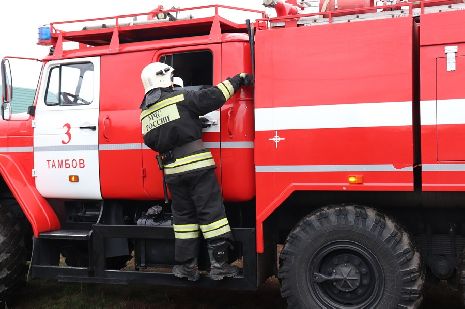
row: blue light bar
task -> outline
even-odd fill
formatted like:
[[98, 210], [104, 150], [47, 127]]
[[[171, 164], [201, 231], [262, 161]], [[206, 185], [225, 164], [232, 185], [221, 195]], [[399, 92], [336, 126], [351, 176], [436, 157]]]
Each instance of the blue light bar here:
[[38, 31], [39, 41], [46, 41], [51, 40], [51, 37], [50, 26], [42, 26], [38, 28]]

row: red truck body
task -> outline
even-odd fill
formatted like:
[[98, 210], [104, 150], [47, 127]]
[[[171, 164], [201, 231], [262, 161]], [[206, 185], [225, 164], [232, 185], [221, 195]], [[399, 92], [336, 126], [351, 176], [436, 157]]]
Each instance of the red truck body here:
[[[54, 23], [49, 26], [50, 36], [38, 43], [52, 46], [49, 56], [42, 60], [44, 64], [35, 99], [28, 113], [7, 115], [0, 122], [0, 169], [6, 191], [10, 192], [29, 222], [34, 235], [33, 277], [67, 278], [71, 281], [100, 282], [139, 280], [175, 284], [159, 274], [138, 274], [139, 267], [172, 262], [172, 225], [148, 226], [139, 220], [152, 203], [163, 200], [162, 176], [157, 166], [154, 152], [143, 144], [139, 118], [143, 89], [139, 74], [148, 63], [161, 60], [173, 66], [189, 87], [212, 86], [239, 72], [254, 73], [254, 88], [243, 88], [212, 116], [202, 138], [214, 157], [226, 207], [244, 265], [244, 288], [253, 288], [275, 273], [283, 280], [282, 291], [290, 306], [299, 308], [344, 306], [389, 308], [395, 304], [413, 309], [420, 303], [423, 274], [419, 256], [436, 277], [453, 282], [462, 272], [460, 261], [465, 243], [465, 194], [465, 151], [461, 141], [465, 138], [465, 38], [463, 4], [452, 1], [419, 1], [376, 7], [366, 2], [319, 3], [322, 12], [304, 14], [296, 1], [264, 1], [275, 8], [279, 17], [269, 18], [264, 12], [213, 5], [189, 10], [214, 9], [213, 17], [178, 19], [173, 16], [189, 9], [164, 10], [161, 6], [152, 12], [107, 18]], [[67, 69], [79, 69], [81, 81], [91, 74], [93, 82], [80, 105], [60, 104], [64, 79]], [[44, 249], [69, 257], [76, 253], [61, 250], [64, 241], [88, 243], [87, 265], [68, 264], [69, 268], [56, 266], [56, 255], [44, 255]], [[136, 266], [135, 272], [109, 272], [108, 258], [124, 254], [107, 254], [116, 247], [118, 252], [134, 251]], [[234, 23], [220, 16], [220, 8], [259, 14], [252, 27]], [[382, 293], [391, 281], [379, 279], [386, 273], [394, 273], [392, 296]], [[130, 239], [129, 249], [107, 239]], [[53, 94], [54, 72], [58, 72], [59, 94]], [[76, 49], [64, 50], [66, 40], [80, 44]], [[357, 280], [356, 288], [344, 288], [344, 280]], [[277, 270], [276, 251], [279, 244], [284, 244]], [[356, 276], [349, 279], [337, 275], [346, 271]], [[373, 280], [373, 289], [362, 286], [366, 280]], [[4, 111], [10, 108], [4, 91]], [[73, 96], [78, 96], [82, 86], [80, 81]], [[82, 28], [82, 23], [103, 23]], [[299, 280], [310, 282], [305, 290]], [[71, 268], [83, 267], [78, 274]], [[158, 255], [166, 251], [165, 260]], [[303, 279], [301, 273], [312, 274]]]

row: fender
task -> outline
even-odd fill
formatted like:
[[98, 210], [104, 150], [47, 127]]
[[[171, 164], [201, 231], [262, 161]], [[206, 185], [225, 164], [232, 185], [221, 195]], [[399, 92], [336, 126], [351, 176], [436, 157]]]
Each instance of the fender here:
[[[277, 208], [295, 191], [302, 187], [301, 184], [296, 184], [292, 183], [285, 188], [276, 198], [269, 203], [263, 203], [264, 206], [262, 211], [259, 207], [257, 207], [256, 222], [256, 239], [257, 253], [264, 253], [264, 238], [263, 223], [275, 210]], [[257, 206], [261, 200], [259, 196], [257, 196]]]
[[345, 183], [339, 183], [335, 182], [327, 183], [303, 183], [292, 182], [283, 184], [279, 194], [267, 193], [266, 195], [261, 192], [257, 194], [256, 227], [257, 253], [264, 253], [264, 237], [263, 224], [266, 219], [291, 196], [292, 193], [298, 191], [340, 191], [377, 191], [375, 190], [387, 191], [386, 188], [390, 191], [413, 191], [413, 182], [409, 181], [408, 182], [390, 183], [368, 183], [363, 187], [352, 187]]
[[33, 230], [34, 236], [38, 237], [41, 232], [56, 230], [60, 229], [60, 222], [54, 211], [48, 202], [42, 197], [33, 184], [23, 173], [15, 161], [8, 155], [0, 154], [0, 173], [31, 225]]

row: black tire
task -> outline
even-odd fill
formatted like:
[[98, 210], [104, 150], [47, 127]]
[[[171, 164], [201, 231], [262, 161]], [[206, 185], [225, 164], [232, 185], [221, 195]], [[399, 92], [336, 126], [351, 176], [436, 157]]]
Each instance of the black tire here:
[[280, 256], [279, 277], [281, 281], [281, 294], [287, 301], [289, 308], [343, 308], [347, 309], [364, 308], [400, 308], [407, 309], [416, 308], [421, 304], [424, 278], [420, 262], [420, 255], [413, 246], [407, 233], [397, 226], [392, 219], [384, 216], [373, 209], [365, 207], [341, 205], [320, 209], [304, 218], [289, 234]]
[[9, 297], [25, 283], [27, 270], [27, 253], [24, 236], [24, 228], [22, 220], [15, 217], [11, 211], [6, 207], [0, 205], [0, 303], [7, 301]]
[[461, 303], [464, 308], [465, 308], [465, 248], [462, 253], [461, 260], [458, 271], [458, 279], [459, 291], [461, 298]]

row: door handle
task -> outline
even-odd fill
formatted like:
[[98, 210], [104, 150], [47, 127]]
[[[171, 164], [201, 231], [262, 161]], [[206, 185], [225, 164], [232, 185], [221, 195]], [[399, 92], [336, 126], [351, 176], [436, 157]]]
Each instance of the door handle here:
[[78, 128], [83, 129], [88, 129], [94, 131], [96, 131], [96, 127], [95, 125], [93, 126], [81, 126]]
[[233, 127], [233, 121], [235, 121], [231, 118], [233, 118], [233, 111], [234, 113], [233, 107], [231, 107], [228, 109], [227, 116], [228, 114], [227, 129], [228, 135], [231, 139], [233, 135], [233, 130], [232, 125]]
[[110, 137], [109, 132], [110, 127], [111, 123], [110, 117], [107, 114], [103, 122], [103, 134], [104, 138], [108, 141], [110, 140], [109, 137]]

